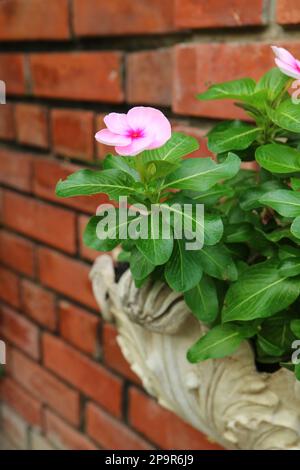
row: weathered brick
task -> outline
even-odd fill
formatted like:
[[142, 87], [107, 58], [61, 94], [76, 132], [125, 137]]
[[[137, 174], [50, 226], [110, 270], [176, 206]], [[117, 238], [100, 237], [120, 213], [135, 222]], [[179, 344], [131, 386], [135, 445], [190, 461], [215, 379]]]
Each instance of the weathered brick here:
[[132, 371], [128, 363], [124, 357], [116, 340], [117, 334], [116, 328], [112, 325], [106, 322], [103, 326], [103, 348], [104, 360], [105, 364], [113, 369], [130, 380], [140, 384], [140, 381], [136, 374]]
[[45, 333], [43, 340], [43, 352], [45, 365], [67, 381], [104, 407], [112, 414], [119, 417], [121, 413], [121, 405], [122, 383], [120, 379], [115, 376], [99, 364], [94, 362], [59, 339]]
[[260, 25], [265, 23], [264, 12], [265, 0], [253, 0], [250, 2], [247, 0], [211, 0], [208, 2], [200, 0], [175, 0], [175, 25], [179, 28], [205, 28], [232, 27]]
[[5, 435], [10, 440], [15, 444], [18, 449], [27, 449], [28, 443], [28, 426], [24, 419], [19, 416], [12, 408], [2, 403], [1, 410], [1, 427], [2, 431]]
[[3, 103], [0, 107], [0, 138], [6, 140], [14, 140], [15, 136], [14, 110], [14, 106], [10, 103], [6, 103], [4, 106]]
[[49, 136], [48, 135], [47, 108], [43, 106], [22, 103], [15, 106], [16, 133], [18, 142], [28, 145], [36, 146], [47, 149]]
[[0, 183], [2, 183], [27, 192], [31, 190], [31, 179], [32, 159], [32, 155], [9, 149], [5, 147], [0, 147]]
[[15, 274], [9, 270], [4, 268], [5, 267], [0, 267], [0, 299], [3, 300], [14, 307], [18, 307], [20, 304], [20, 297], [19, 293], [20, 289], [19, 282], [19, 277]]
[[41, 426], [41, 403], [33, 397], [27, 392], [16, 382], [8, 377], [4, 377], [0, 382], [0, 393], [1, 399], [11, 407], [15, 409], [27, 422], [35, 426]]
[[19, 383], [37, 399], [50, 407], [72, 424], [78, 426], [80, 419], [80, 409], [79, 396], [78, 392], [70, 388], [42, 367], [15, 350], [11, 354], [12, 368], [11, 372], [15, 380]]
[[[196, 94], [206, 90], [208, 86], [212, 84], [245, 77], [250, 77], [257, 79], [270, 68], [274, 65], [274, 55], [269, 44], [263, 43], [237, 43], [183, 44], [176, 47], [174, 74], [173, 108], [176, 113], [220, 118], [245, 117], [245, 113], [232, 105], [231, 101], [200, 101], [196, 99]], [[282, 44], [298, 56], [300, 52], [300, 42]]]
[[74, 0], [74, 22], [75, 34], [83, 36], [133, 34], [153, 34], [171, 31], [173, 30], [173, 0], [142, 0], [116, 0], [112, 1], [102, 0]]
[[81, 308], [77, 307], [77, 306], [66, 301], [61, 301], [58, 308], [59, 316], [59, 323], [60, 335], [74, 346], [89, 354], [94, 355], [97, 353], [99, 347], [98, 340], [100, 316], [96, 316]]
[[[33, 91], [34, 95], [52, 98], [62, 98], [74, 100], [101, 101], [106, 102], [118, 103], [123, 101], [123, 97], [121, 73], [121, 59], [122, 55], [118, 52], [111, 52], [101, 51], [99, 52], [50, 53], [38, 53], [30, 55], [30, 66], [32, 78]], [[1, 71], [1, 56], [0, 58], [0, 73]]]
[[289, 25], [293, 25], [300, 24], [300, 15], [299, 0], [277, 0], [276, 7], [276, 16], [278, 24]]
[[160, 447], [164, 449], [209, 450], [217, 450], [221, 448], [218, 445], [209, 441], [204, 435], [183, 421], [173, 413], [161, 407], [153, 400], [137, 389], [131, 387], [130, 392], [130, 403], [129, 408], [130, 424], [135, 428]]
[[82, 262], [70, 258], [47, 248], [39, 248], [38, 253], [39, 269], [41, 282], [45, 285], [69, 297], [94, 309], [99, 309], [93, 295], [89, 278], [90, 267]]
[[87, 434], [97, 442], [103, 449], [114, 450], [147, 450], [154, 448], [142, 438], [116, 419], [106, 413], [92, 403], [88, 403], [86, 410], [86, 418]]
[[94, 152], [94, 116], [93, 112], [81, 110], [56, 109], [51, 112], [51, 120], [53, 144], [53, 149], [56, 153], [85, 160], [92, 160]]
[[75, 234], [75, 214], [65, 209], [55, 207], [49, 204], [11, 192], [6, 191], [3, 200], [3, 218], [4, 222], [7, 226], [28, 236], [61, 249], [69, 253], [74, 253], [76, 249]]
[[5, 82], [7, 94], [14, 94], [19, 95], [25, 93], [25, 76], [24, 67], [25, 59], [22, 54], [10, 53], [0, 53], [0, 75], [1, 79]]
[[25, 274], [29, 276], [34, 276], [34, 246], [32, 242], [12, 233], [5, 230], [0, 230], [0, 259], [2, 263], [11, 268], [21, 273]]
[[173, 50], [169, 48], [167, 49], [161, 49], [150, 51], [135, 52], [127, 55], [126, 66], [126, 98], [129, 103], [139, 104], [160, 105], [170, 106], [172, 99], [172, 81], [173, 59]]
[[45, 431], [47, 439], [56, 447], [63, 450], [96, 450], [96, 446], [86, 437], [68, 425], [49, 410], [45, 410]]
[[22, 308], [25, 314], [26, 314], [37, 322], [43, 326], [52, 330], [56, 329], [57, 318], [56, 320], [55, 300], [55, 296], [50, 292], [44, 288], [26, 279], [21, 279], [21, 290]]
[[[103, 160], [107, 154], [113, 153], [112, 152], [112, 147], [98, 142], [96, 140], [96, 155], [98, 159]], [[96, 117], [96, 129], [94, 130], [98, 131], [106, 127], [103, 120], [105, 116], [105, 114], [101, 113], [103, 114], [98, 114]]]
[[58, 198], [55, 194], [56, 183], [61, 179], [65, 179], [70, 174], [80, 169], [80, 167], [63, 161], [43, 158], [34, 160], [34, 176], [33, 191], [37, 196], [71, 207], [93, 214], [96, 212], [96, 209], [100, 203], [109, 201], [106, 195], [100, 194], [91, 196], [87, 196], [66, 198]]
[[103, 253], [90, 248], [86, 246], [83, 240], [83, 237], [84, 231], [89, 219], [89, 217], [83, 215], [78, 218], [79, 230], [78, 236], [79, 240], [80, 252], [80, 256], [89, 260], [94, 261], [97, 257]]
[[68, 14], [68, 0], [52, 0], [48, 2], [45, 10], [45, 0], [2, 0], [0, 3], [0, 41], [13, 40], [27, 40], [64, 39], [69, 37]]
[[38, 359], [40, 355], [39, 338], [39, 330], [33, 323], [26, 318], [12, 310], [12, 309], [2, 305], [0, 308], [0, 317], [1, 335], [6, 339], [21, 349], [33, 358]]

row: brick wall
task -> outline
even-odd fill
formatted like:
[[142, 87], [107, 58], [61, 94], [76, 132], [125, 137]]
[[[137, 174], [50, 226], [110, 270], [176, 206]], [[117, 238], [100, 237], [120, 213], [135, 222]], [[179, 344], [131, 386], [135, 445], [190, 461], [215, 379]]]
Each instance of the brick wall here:
[[127, 110], [131, 105], [144, 104], [159, 106], [171, 118], [175, 128], [196, 136], [200, 143], [199, 155], [207, 155], [204, 134], [215, 119], [243, 116], [230, 104], [197, 102], [194, 96], [212, 82], [247, 76], [256, 78], [274, 63], [269, 45], [275, 42], [285, 45], [300, 57], [300, 0], [51, 0], [1, 0], [0, 5], [0, 77], [7, 85], [7, 105], [0, 105], [0, 192], [2, 226], [0, 233], [0, 288], [1, 310], [0, 335], [9, 345], [5, 379], [1, 380], [2, 428], [17, 446], [34, 448], [105, 449], [207, 449], [218, 447], [148, 397], [122, 357], [115, 340], [115, 328], [101, 321], [88, 278], [89, 268], [96, 254], [82, 245], [81, 236], [88, 214], [92, 214], [103, 198], [97, 197], [57, 200], [53, 192], [56, 182], [74, 170], [102, 159], [107, 149], [93, 140], [94, 131], [101, 127], [105, 112]]

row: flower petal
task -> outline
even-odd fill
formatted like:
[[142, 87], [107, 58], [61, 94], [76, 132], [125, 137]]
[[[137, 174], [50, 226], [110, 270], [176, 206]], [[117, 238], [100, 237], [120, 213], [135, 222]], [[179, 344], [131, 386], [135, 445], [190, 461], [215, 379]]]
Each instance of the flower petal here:
[[276, 57], [275, 62], [276, 64], [281, 71], [283, 73], [288, 76], [293, 78], [298, 79], [300, 78], [300, 70], [294, 67], [289, 65], [277, 58]]
[[274, 46], [271, 46], [272, 49], [276, 57], [276, 58], [289, 65], [292, 66], [296, 64], [296, 60], [292, 54], [287, 50], [286, 49]]
[[140, 153], [145, 150], [150, 148], [149, 146], [152, 142], [152, 136], [141, 137], [143, 138], [132, 139], [132, 140], [131, 144], [127, 146], [116, 146], [115, 149], [118, 154], [124, 156], [134, 156]]
[[150, 107], [145, 107], [141, 106], [139, 107], [135, 107], [130, 110], [127, 115], [128, 124], [134, 129], [143, 129], [145, 136], [152, 135], [152, 142], [148, 148], [156, 148], [162, 146], [171, 136], [171, 127], [170, 123], [163, 113], [157, 109]]
[[129, 129], [130, 129], [127, 120], [127, 115], [123, 113], [110, 113], [104, 117], [104, 122], [109, 130], [114, 133], [124, 135], [126, 135]]
[[116, 134], [107, 129], [102, 129], [104, 130], [101, 130], [95, 134], [95, 139], [99, 142], [107, 145], [120, 146], [128, 146], [131, 142], [132, 138], [121, 135]]

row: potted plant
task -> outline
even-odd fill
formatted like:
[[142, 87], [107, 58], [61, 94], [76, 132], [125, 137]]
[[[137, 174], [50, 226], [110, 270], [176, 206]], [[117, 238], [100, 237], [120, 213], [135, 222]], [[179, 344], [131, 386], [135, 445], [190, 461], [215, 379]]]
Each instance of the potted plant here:
[[[115, 146], [117, 155], [107, 155], [102, 171], [82, 170], [59, 182], [56, 191], [60, 197], [106, 193], [116, 204], [100, 208], [87, 225], [83, 240], [88, 246], [100, 251], [111, 251], [120, 244], [119, 260], [128, 263], [129, 269], [116, 281], [111, 258], [103, 256], [97, 260], [91, 274], [95, 294], [107, 319], [115, 318], [119, 332], [119, 342], [125, 355], [149, 392], [156, 396], [160, 402], [228, 448], [251, 449], [300, 449], [299, 412], [299, 392], [300, 366], [298, 362], [300, 331], [299, 299], [300, 279], [300, 105], [288, 92], [294, 79], [300, 78], [300, 63], [284, 49], [273, 47], [278, 67], [269, 71], [257, 82], [248, 78], [211, 86], [207, 91], [198, 96], [200, 100], [231, 99], [251, 117], [251, 122], [228, 121], [217, 124], [208, 132], [208, 146], [216, 158], [185, 158], [198, 147], [196, 140], [189, 136], [171, 132], [170, 124], [161, 112], [152, 108], [135, 107], [126, 114], [111, 113], [105, 119], [106, 128], [95, 135], [98, 141]], [[251, 171], [245, 162], [256, 161]]]

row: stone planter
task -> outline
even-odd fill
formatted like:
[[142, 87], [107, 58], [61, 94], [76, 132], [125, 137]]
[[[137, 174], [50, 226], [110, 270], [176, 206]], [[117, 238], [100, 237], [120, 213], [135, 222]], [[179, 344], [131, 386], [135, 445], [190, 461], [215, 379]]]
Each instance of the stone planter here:
[[163, 283], [146, 284], [140, 289], [136, 288], [129, 271], [125, 272], [117, 284], [111, 258], [105, 254], [96, 260], [90, 275], [95, 296], [101, 308], [102, 314], [105, 320], [115, 322], [118, 330], [118, 342], [133, 371], [139, 376], [145, 389], [157, 399], [159, 403], [226, 448], [231, 449], [255, 449], [259, 450], [272, 449], [300, 449], [300, 386], [292, 373], [285, 369], [281, 369], [271, 374], [257, 372], [253, 352], [248, 342], [244, 342], [236, 353], [230, 357], [218, 360], [210, 360], [194, 365], [186, 361], [186, 351], [205, 331], [205, 327], [190, 313], [183, 300], [182, 295], [173, 292]]

